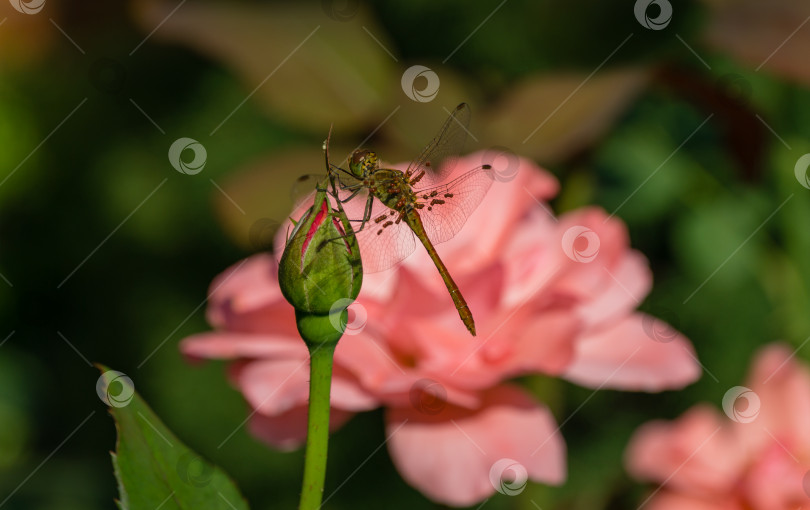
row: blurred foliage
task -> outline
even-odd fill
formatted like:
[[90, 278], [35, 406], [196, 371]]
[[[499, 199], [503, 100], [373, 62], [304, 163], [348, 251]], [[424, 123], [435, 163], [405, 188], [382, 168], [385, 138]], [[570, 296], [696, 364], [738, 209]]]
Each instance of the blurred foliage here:
[[[810, 191], [798, 184], [793, 166], [810, 148], [806, 133], [810, 112], [806, 55], [810, 30], [797, 28], [810, 9], [802, 0], [679, 2], [666, 30], [646, 30], [634, 19], [632, 2], [582, 1], [575, 10], [563, 2], [316, 2], [301, 4], [215, 1], [180, 3], [146, 0], [98, 5], [47, 0], [41, 13], [25, 15], [3, 2], [0, 12], [0, 276], [0, 505], [5, 509], [108, 509], [116, 493], [108, 452], [114, 446], [114, 425], [93, 390], [98, 373], [82, 358], [121, 368], [178, 437], [233, 476], [253, 508], [293, 508], [297, 498], [303, 454], [273, 452], [248, 435], [242, 424], [248, 410], [241, 396], [228, 386], [223, 362], [190, 367], [175, 349], [183, 336], [205, 330], [204, 301], [209, 280], [230, 264], [267, 245], [265, 229], [281, 223], [291, 206], [290, 190], [298, 175], [321, 171], [321, 143], [333, 123], [333, 154], [346, 154], [364, 139], [391, 162], [412, 158], [453, 106], [464, 99], [473, 105], [477, 146], [503, 145], [548, 167], [563, 183], [553, 207], [560, 212], [594, 202], [628, 222], [633, 245], [650, 259], [656, 286], [641, 308], [668, 318], [693, 341], [706, 374], [686, 390], [655, 395], [587, 390], [558, 380], [535, 377], [522, 381], [553, 408], [569, 448], [569, 481], [560, 489], [531, 484], [520, 497], [495, 496], [485, 508], [606, 509], [634, 507], [647, 491], [622, 471], [622, 450], [635, 427], [651, 418], [672, 418], [699, 400], [719, 403], [726, 389], [741, 382], [753, 350], [777, 338], [792, 343], [806, 360], [810, 297]], [[326, 488], [330, 507], [436, 508], [399, 478], [383, 448], [383, 414], [379, 411], [359, 415], [334, 436]], [[400, 74], [413, 64], [430, 66], [442, 80], [436, 101], [416, 104], [401, 93]], [[194, 177], [176, 172], [167, 161], [168, 146], [180, 136], [200, 140], [209, 154], [204, 171]]]

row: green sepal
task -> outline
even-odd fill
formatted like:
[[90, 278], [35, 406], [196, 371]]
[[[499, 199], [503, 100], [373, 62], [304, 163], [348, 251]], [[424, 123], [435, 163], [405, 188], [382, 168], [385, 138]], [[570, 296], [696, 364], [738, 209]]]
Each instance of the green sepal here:
[[344, 300], [354, 300], [359, 293], [362, 283], [362, 265], [358, 243], [348, 220], [342, 210], [333, 210], [325, 190], [320, 188], [316, 194], [313, 206], [297, 222], [279, 263], [279, 281], [282, 293], [287, 301], [298, 311], [319, 315], [328, 315], [334, 312], [336, 305]]

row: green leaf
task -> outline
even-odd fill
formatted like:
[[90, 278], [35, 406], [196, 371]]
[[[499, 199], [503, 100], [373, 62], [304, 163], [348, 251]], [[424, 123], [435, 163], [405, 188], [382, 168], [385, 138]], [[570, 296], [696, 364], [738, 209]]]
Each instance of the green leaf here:
[[131, 380], [122, 373], [97, 365], [102, 374], [97, 385], [98, 395], [110, 405], [110, 411], [115, 420], [118, 433], [116, 452], [111, 454], [116, 478], [118, 482], [120, 499], [117, 503], [121, 510], [153, 509], [158, 507], [162, 510], [186, 509], [247, 510], [248, 506], [235, 485], [221, 469], [206, 461], [180, 441], [160, 420], [135, 391]]
[[[273, 117], [281, 117], [287, 122], [319, 133], [332, 123], [338, 133], [379, 123], [380, 112], [390, 112], [397, 104], [391, 100], [401, 95], [399, 71], [385, 48], [395, 48], [385, 38], [383, 29], [375, 24], [368, 9], [359, 9], [343, 21], [338, 21], [321, 5], [303, 2], [292, 4], [194, 2], [179, 10], [173, 2], [161, 0], [141, 0], [133, 3], [135, 20], [147, 34], [160, 24], [161, 29], [155, 32], [155, 38], [185, 44], [219, 60], [241, 77], [245, 85], [245, 93]], [[381, 47], [371, 38], [382, 38]]]
[[482, 123], [483, 129], [480, 137], [483, 143], [520, 149], [521, 154], [534, 158], [546, 164], [559, 162], [591, 145], [605, 135], [636, 97], [643, 91], [650, 77], [649, 70], [642, 68], [628, 68], [601, 72], [591, 78], [583, 73], [568, 73], [537, 75], [526, 78], [507, 90], [496, 105], [484, 113]]

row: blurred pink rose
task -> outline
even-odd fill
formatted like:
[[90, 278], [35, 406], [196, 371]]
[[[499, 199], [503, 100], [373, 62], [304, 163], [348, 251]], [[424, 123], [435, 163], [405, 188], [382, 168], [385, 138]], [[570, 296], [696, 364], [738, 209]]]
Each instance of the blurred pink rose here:
[[808, 471], [810, 467], [810, 370], [795, 359], [786, 345], [771, 345], [759, 352], [745, 387], [735, 387], [729, 390], [723, 400], [724, 415], [709, 405], [698, 405], [673, 422], [655, 421], [643, 425], [635, 434], [627, 450], [627, 469], [638, 479], [652, 481], [661, 485], [642, 506], [650, 510], [678, 510], [686, 508], [702, 510], [791, 510], [810, 507]]
[[[459, 506], [474, 504], [497, 491], [516, 494], [521, 477], [550, 484], [561, 484], [566, 477], [565, 446], [551, 411], [522, 388], [505, 381], [521, 375], [535, 373], [559, 376], [588, 387], [649, 391], [678, 388], [698, 379], [699, 371], [689, 341], [657, 320], [633, 311], [649, 290], [652, 278], [644, 256], [630, 249], [625, 225], [593, 207], [554, 217], [544, 201], [557, 194], [557, 180], [529, 161], [514, 156], [493, 162], [498, 178], [459, 234], [437, 248], [467, 300], [475, 318], [479, 336], [472, 338], [464, 327], [432, 262], [421, 247], [394, 270], [365, 275], [362, 292], [350, 311], [364, 327], [354, 327], [340, 341], [336, 350], [332, 397], [333, 429], [342, 425], [353, 413], [385, 406], [390, 456], [404, 478], [433, 500]], [[256, 411], [249, 424], [252, 433], [279, 448], [295, 448], [304, 440], [308, 383], [307, 351], [297, 334], [291, 308], [283, 299], [277, 285], [277, 265], [271, 255], [255, 255], [216, 278], [211, 287], [208, 320], [217, 330], [185, 338], [180, 349], [190, 357], [235, 359], [229, 375]], [[462, 159], [456, 168], [468, 170], [495, 156], [479, 152]]]

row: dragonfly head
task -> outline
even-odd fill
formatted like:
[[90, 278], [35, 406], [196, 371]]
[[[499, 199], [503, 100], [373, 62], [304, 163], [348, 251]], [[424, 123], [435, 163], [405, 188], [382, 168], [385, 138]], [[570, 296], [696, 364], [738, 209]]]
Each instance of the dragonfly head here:
[[378, 159], [375, 152], [365, 149], [354, 150], [350, 158], [349, 167], [350, 171], [355, 177], [362, 178], [369, 175], [378, 169]]

